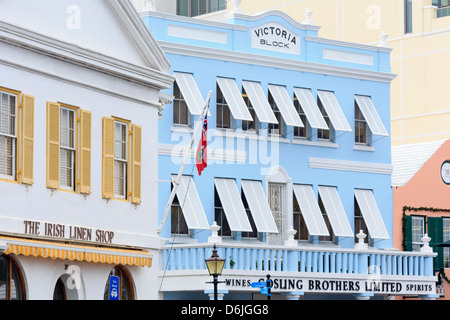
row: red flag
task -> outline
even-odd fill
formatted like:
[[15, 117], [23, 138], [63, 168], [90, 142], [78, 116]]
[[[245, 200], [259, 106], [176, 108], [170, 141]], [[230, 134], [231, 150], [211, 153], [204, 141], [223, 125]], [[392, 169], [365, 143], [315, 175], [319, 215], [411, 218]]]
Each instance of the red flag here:
[[202, 132], [201, 139], [200, 139], [196, 155], [196, 164], [198, 171], [199, 175], [201, 175], [201, 173], [206, 166], [207, 168], [207, 114], [206, 114], [203, 121]]

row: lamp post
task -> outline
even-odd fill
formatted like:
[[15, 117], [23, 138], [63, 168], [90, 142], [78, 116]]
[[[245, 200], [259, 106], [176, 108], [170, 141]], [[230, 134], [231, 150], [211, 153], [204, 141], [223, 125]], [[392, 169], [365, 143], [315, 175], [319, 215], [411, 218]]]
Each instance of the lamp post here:
[[[217, 253], [216, 245], [214, 243], [214, 246], [211, 257], [205, 260], [206, 265], [208, 269], [209, 275], [213, 276], [214, 292], [214, 300], [217, 300], [218, 295], [217, 294], [217, 287], [218, 283], [222, 283], [218, 281], [218, 276], [221, 275], [224, 266], [225, 260], [225, 259], [219, 257]], [[207, 282], [210, 283], [212, 282]]]

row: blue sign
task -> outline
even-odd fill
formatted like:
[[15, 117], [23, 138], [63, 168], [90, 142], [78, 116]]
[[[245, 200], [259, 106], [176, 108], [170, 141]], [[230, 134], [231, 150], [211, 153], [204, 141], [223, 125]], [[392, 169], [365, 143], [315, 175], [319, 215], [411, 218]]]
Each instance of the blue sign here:
[[110, 279], [109, 294], [110, 300], [119, 300], [120, 284], [120, 278], [116, 276], [112, 276], [111, 274]]
[[263, 294], [270, 295], [268, 290], [270, 289], [266, 287], [260, 289], [260, 293]]
[[266, 281], [262, 282], [255, 282], [251, 283], [251, 287], [254, 288], [262, 288], [266, 287]]

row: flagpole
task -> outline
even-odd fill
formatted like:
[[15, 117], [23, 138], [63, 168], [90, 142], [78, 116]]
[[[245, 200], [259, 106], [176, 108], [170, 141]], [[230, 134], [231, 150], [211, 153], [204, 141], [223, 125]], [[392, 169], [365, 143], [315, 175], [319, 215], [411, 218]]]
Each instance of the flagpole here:
[[176, 178], [174, 182], [173, 180], [174, 185], [167, 204], [161, 221], [157, 232], [160, 234], [167, 218], [169, 210], [171, 206], [177, 190], [185, 167], [188, 159], [189, 159], [196, 135], [198, 131], [202, 126], [204, 116], [208, 111], [210, 98], [212, 93], [210, 90], [204, 107], [195, 127], [193, 135], [188, 149], [184, 156], [183, 162]]

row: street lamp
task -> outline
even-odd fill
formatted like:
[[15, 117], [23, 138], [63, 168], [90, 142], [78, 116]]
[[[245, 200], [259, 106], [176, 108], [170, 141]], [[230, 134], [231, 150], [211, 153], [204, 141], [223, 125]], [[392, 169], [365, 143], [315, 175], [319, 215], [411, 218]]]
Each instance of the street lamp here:
[[[213, 276], [214, 292], [214, 300], [217, 300], [217, 287], [218, 283], [222, 283], [218, 281], [218, 276], [221, 275], [224, 266], [225, 260], [225, 259], [219, 257], [218, 253], [217, 255], [216, 245], [214, 243], [214, 246], [211, 257], [205, 260], [206, 266], [207, 264], [208, 271], [211, 276]], [[207, 282], [210, 283], [212, 282]]]

